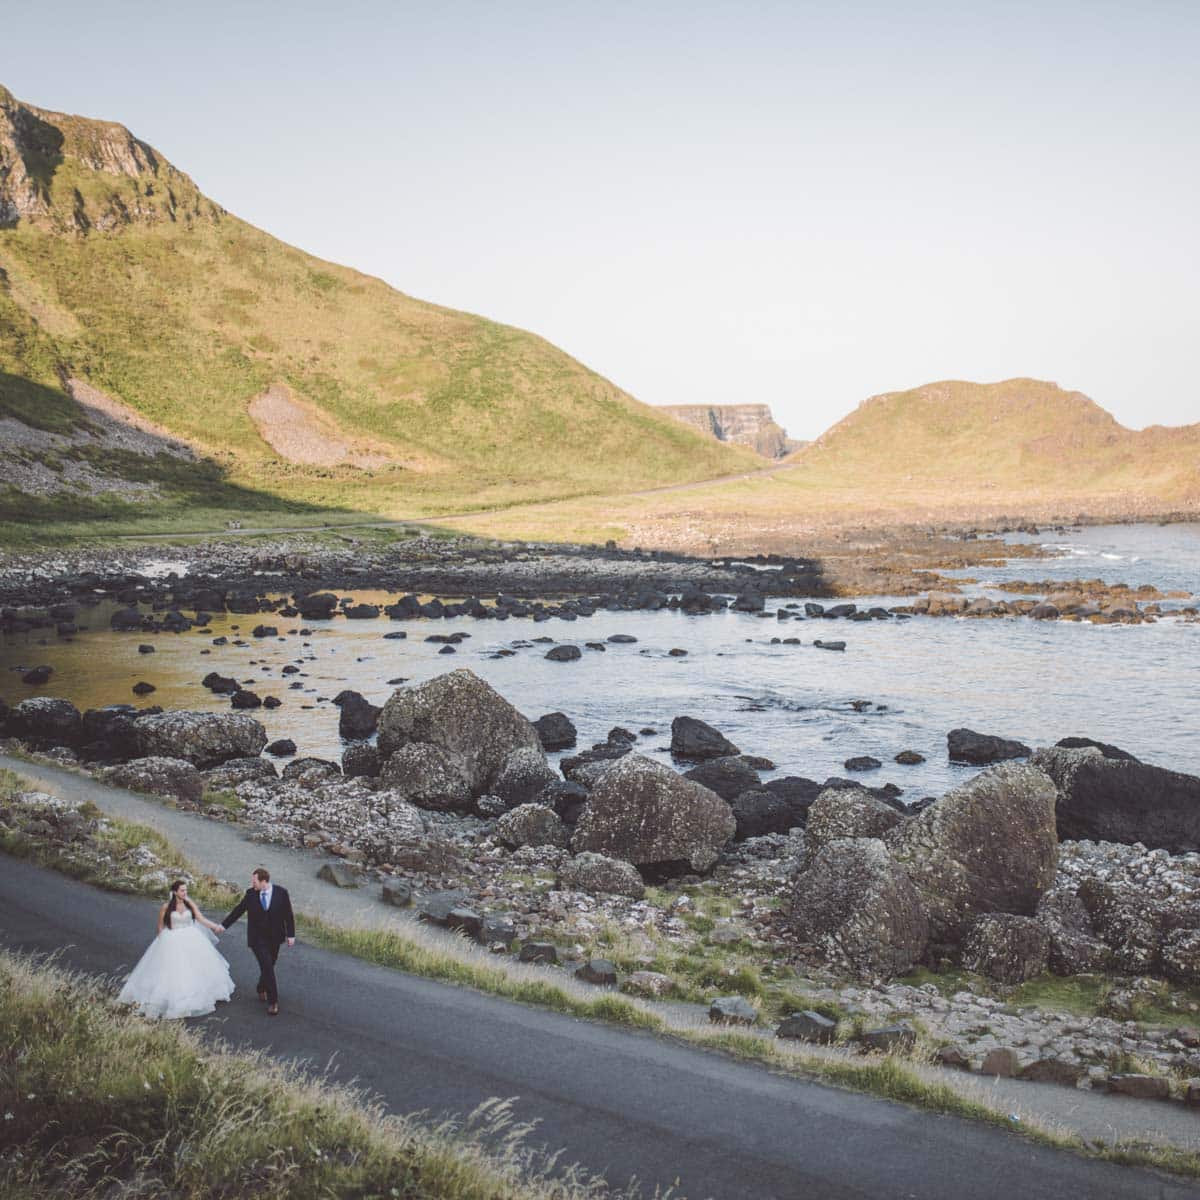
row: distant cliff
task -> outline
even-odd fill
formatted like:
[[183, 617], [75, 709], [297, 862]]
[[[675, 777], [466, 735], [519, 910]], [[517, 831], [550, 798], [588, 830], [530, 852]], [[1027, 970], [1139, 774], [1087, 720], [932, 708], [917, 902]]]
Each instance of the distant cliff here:
[[765, 404], [734, 404], [717, 406], [695, 405], [672, 405], [660, 406], [662, 411], [720, 441], [747, 447], [768, 458], [781, 458], [800, 445], [787, 438], [785, 430], [774, 421], [770, 408]]

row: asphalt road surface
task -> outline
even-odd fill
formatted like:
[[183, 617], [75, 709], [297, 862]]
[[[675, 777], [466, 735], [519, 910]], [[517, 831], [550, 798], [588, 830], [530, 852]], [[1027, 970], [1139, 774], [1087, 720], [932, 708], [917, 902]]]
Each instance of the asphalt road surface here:
[[[678, 1180], [678, 1193], [692, 1200], [835, 1200], [858, 1198], [1088, 1200], [1196, 1200], [1196, 1184], [1039, 1147], [1001, 1130], [777, 1075], [720, 1055], [431, 982], [304, 945], [280, 952], [281, 1016], [269, 1019], [252, 991], [256, 973], [241, 923], [221, 939], [238, 988], [232, 1003], [194, 1023], [231, 1041], [302, 1061], [378, 1093], [393, 1111], [463, 1115], [490, 1097], [517, 1097], [516, 1117], [539, 1122], [537, 1139], [620, 1187], [635, 1176], [649, 1194]], [[156, 904], [147, 900], [111, 895], [0, 855], [0, 942], [12, 949], [59, 953], [63, 965], [103, 974], [127, 973], [154, 935]]]

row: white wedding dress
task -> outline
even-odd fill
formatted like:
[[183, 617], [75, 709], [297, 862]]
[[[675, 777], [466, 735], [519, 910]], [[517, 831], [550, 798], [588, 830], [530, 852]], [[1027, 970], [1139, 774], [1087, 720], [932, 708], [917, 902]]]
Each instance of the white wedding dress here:
[[118, 998], [121, 1002], [135, 1004], [142, 1015], [155, 1018], [179, 1018], [201, 1016], [213, 1012], [217, 1001], [229, 1001], [234, 991], [228, 963], [215, 948], [216, 939], [208, 930], [198, 925], [190, 912], [180, 913], [171, 911], [167, 925], [150, 945], [129, 976]]

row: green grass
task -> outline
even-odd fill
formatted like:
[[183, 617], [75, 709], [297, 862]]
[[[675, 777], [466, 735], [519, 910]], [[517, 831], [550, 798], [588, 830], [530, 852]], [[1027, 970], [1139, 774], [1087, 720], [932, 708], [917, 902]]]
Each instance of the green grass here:
[[568, 1200], [602, 1194], [601, 1184], [576, 1171], [550, 1179], [545, 1159], [524, 1148], [531, 1128], [513, 1123], [508, 1103], [489, 1101], [461, 1127], [387, 1116], [369, 1097], [313, 1080], [260, 1056], [207, 1044], [179, 1022], [147, 1023], [113, 1002], [104, 985], [0, 951], [0, 1111], [4, 1112], [0, 1140], [0, 1197], [48, 1200], [71, 1196], [131, 1195], [213, 1200], [250, 1195], [265, 1200], [327, 1200], [331, 1197], [419, 1200]]
[[[103, 135], [102, 126], [75, 118], [55, 118], [64, 139], [62, 154], [44, 164], [51, 215], [0, 232], [0, 412], [61, 433], [79, 424], [80, 411], [62, 391], [60, 377], [79, 377], [203, 450], [226, 488], [241, 490], [250, 508], [283, 502], [371, 514], [419, 516], [713, 477], [761, 464], [751, 452], [721, 444], [646, 406], [534, 334], [407, 297], [377, 279], [311, 257], [216, 209], [180, 174], [162, 163], [154, 197], [143, 192], [149, 175], [138, 179], [90, 172], [73, 155]], [[289, 464], [265, 439], [247, 409], [251, 399], [273, 385], [285, 386], [343, 441], [391, 462], [373, 471]], [[114, 194], [128, 207], [155, 208], [160, 219], [134, 220], [80, 237], [69, 225], [80, 205], [96, 220], [113, 210]], [[66, 503], [33, 506], [39, 524], [130, 518], [121, 512], [82, 513]], [[169, 178], [187, 218], [164, 221], [162, 180]], [[119, 469], [144, 473], [145, 467], [124, 462]]]

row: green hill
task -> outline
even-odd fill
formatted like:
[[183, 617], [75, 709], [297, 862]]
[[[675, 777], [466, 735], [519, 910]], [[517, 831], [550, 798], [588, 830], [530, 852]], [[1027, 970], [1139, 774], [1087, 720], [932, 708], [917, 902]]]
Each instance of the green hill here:
[[[309, 505], [408, 515], [697, 480], [741, 470], [757, 462], [750, 452], [718, 444], [648, 407], [534, 334], [404, 296], [377, 279], [312, 257], [239, 220], [202, 195], [190, 179], [120, 125], [69, 116], [24, 104], [0, 87], [0, 457], [9, 491], [0, 500], [0, 519], [102, 515], [188, 511]], [[129, 447], [122, 426], [137, 426]]]
[[1053, 383], [1021, 378], [991, 384], [945, 381], [871, 397], [814, 442], [793, 454], [788, 461], [805, 466], [808, 473], [844, 486], [867, 485], [879, 493], [911, 490], [912, 484], [971, 489], [994, 488], [1009, 492], [1069, 497], [1096, 495], [1151, 495], [1164, 500], [1200, 499], [1200, 425], [1132, 431], [1119, 424], [1110, 414], [1082, 393], [1065, 391]]

